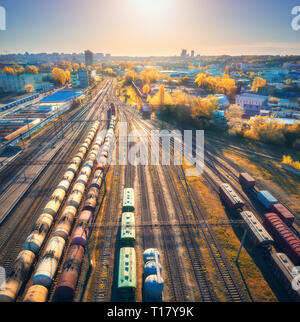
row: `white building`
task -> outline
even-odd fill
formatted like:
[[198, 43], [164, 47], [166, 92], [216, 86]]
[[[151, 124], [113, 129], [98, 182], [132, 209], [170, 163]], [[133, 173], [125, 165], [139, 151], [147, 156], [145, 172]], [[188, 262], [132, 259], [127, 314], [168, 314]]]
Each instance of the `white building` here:
[[[26, 74], [17, 76], [15, 75], [9, 75], [1, 72], [0, 77], [0, 91], [7, 92], [21, 93], [25, 91], [24, 87], [30, 84], [34, 86], [34, 89], [46, 89], [49, 84], [47, 83], [43, 83], [43, 75], [39, 74], [35, 75], [36, 74]], [[42, 85], [47, 85], [46, 87]]]
[[249, 93], [244, 93], [246, 94], [237, 95], [236, 100], [236, 105], [237, 105], [241, 106], [244, 110], [246, 115], [259, 115], [261, 110], [263, 110], [267, 108], [268, 104], [268, 97]]

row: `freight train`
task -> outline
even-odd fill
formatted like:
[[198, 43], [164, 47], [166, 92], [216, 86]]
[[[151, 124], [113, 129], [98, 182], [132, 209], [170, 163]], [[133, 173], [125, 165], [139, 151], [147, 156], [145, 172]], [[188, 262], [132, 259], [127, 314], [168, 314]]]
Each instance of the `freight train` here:
[[143, 257], [144, 261], [144, 295], [145, 301], [150, 302], [158, 302], [162, 301], [162, 294], [164, 286], [164, 282], [162, 276], [161, 277], [162, 272], [162, 268], [160, 262], [160, 254], [158, 249], [152, 249], [152, 248], [144, 251]]
[[[291, 227], [294, 221], [295, 217], [290, 210], [280, 203], [278, 201], [271, 193], [265, 190], [258, 190], [256, 187], [256, 181], [248, 173], [241, 173], [239, 176], [239, 180], [244, 189], [253, 195], [264, 207], [268, 213], [264, 214], [263, 222], [264, 228], [257, 220], [251, 212], [241, 212], [240, 214], [248, 226], [252, 239], [258, 244], [265, 244], [269, 245], [276, 242], [277, 244], [285, 253], [271, 254], [272, 269], [277, 276], [278, 276], [293, 299], [300, 300], [300, 292], [291, 289], [291, 280], [298, 274], [295, 266], [300, 265], [300, 240], [292, 230]], [[297, 280], [300, 284], [300, 275]], [[227, 199], [223, 200], [228, 203]]]
[[82, 210], [79, 216], [78, 221], [71, 239], [71, 245], [67, 254], [63, 269], [56, 288], [53, 299], [55, 301], [71, 301], [74, 299], [76, 287], [78, 282], [82, 262], [87, 245], [96, 208], [98, 204], [98, 200], [103, 181], [104, 171], [108, 163], [108, 159], [109, 155], [103, 157], [103, 152], [108, 146], [108, 151], [110, 151], [112, 144], [112, 140], [116, 123], [116, 116], [113, 115], [107, 132], [103, 144], [95, 155], [98, 162], [95, 168], [95, 172], [87, 194], [87, 196]]
[[[51, 227], [59, 211], [73, 181], [78, 172], [81, 165], [100, 126], [100, 122], [96, 121], [92, 126], [86, 138], [80, 147], [78, 152], [72, 160], [66, 171], [62, 180], [58, 185], [37, 221], [30, 234], [23, 245], [23, 249], [19, 254], [6, 280], [6, 289], [0, 292], [0, 302], [7, 302], [15, 300], [29, 273], [43, 245]], [[51, 284], [63, 251], [65, 242], [71, 230], [72, 224], [87, 184], [88, 178], [91, 174], [98, 151], [103, 143], [103, 138], [99, 136], [96, 140], [87, 160], [84, 164], [79, 177], [66, 203], [65, 209], [59, 220], [59, 222], [53, 235], [46, 247], [41, 260], [34, 275], [33, 280], [34, 285], [29, 288], [25, 296], [24, 300], [29, 301], [35, 301], [46, 300], [48, 293], [48, 288]], [[99, 183], [99, 173], [93, 182], [96, 187]], [[111, 117], [115, 123], [116, 116]]]

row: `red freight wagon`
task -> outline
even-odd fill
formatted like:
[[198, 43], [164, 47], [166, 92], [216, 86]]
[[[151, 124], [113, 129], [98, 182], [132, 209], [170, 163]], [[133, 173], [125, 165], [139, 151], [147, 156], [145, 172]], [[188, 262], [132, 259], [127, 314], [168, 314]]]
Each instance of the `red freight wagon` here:
[[294, 216], [286, 207], [281, 204], [277, 203], [277, 204], [272, 205], [272, 211], [278, 215], [287, 225], [292, 225], [294, 221], [295, 217]]
[[239, 178], [239, 182], [240, 180], [241, 185], [247, 188], [254, 188], [254, 187], [256, 183], [256, 181], [247, 173], [240, 173]]
[[268, 213], [264, 215], [264, 223], [266, 228], [271, 235], [277, 243], [292, 261], [296, 265], [300, 265], [300, 241], [294, 233], [290, 229], [280, 218], [277, 214], [273, 213]]

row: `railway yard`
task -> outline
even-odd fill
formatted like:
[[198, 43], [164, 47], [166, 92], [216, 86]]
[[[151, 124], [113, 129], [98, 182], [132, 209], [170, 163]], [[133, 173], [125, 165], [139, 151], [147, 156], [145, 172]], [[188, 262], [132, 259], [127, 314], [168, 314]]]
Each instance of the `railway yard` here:
[[[156, 120], [146, 120], [134, 109], [122, 103], [116, 95], [116, 82], [108, 78], [96, 89], [83, 107], [61, 115], [57, 122], [44, 128], [27, 142], [23, 152], [5, 167], [0, 169], [0, 265], [7, 271], [6, 290], [0, 291], [0, 301], [51, 302], [71, 301], [78, 302], [249, 302], [300, 301], [300, 275], [295, 267], [300, 265], [299, 215], [284, 200], [274, 197], [262, 183], [249, 175], [242, 166], [233, 162], [231, 158], [217, 153], [216, 145], [207, 139], [202, 162], [203, 173], [193, 177], [186, 175], [200, 143], [193, 137], [193, 146], [181, 166], [174, 161], [181, 157], [182, 145], [181, 136], [171, 137], [167, 146], [160, 140], [154, 145], [151, 135], [156, 130], [174, 130], [171, 125]], [[149, 151], [150, 142], [162, 158], [170, 150], [170, 164], [152, 160]], [[131, 130], [138, 134], [133, 137], [127, 137]], [[124, 123], [128, 133], [124, 133]]]

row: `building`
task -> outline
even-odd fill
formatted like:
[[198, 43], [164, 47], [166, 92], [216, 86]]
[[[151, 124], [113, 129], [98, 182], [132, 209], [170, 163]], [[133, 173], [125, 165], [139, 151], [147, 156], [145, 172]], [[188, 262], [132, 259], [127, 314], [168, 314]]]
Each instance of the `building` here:
[[87, 50], [85, 52], [85, 63], [86, 67], [91, 66], [94, 64], [94, 56], [93, 58], [94, 54], [91, 51]]
[[195, 56], [195, 51], [193, 49], [191, 52], [191, 57], [194, 58]]
[[245, 93], [245, 94], [238, 95], [236, 98], [236, 105], [240, 106], [244, 109], [245, 115], [249, 115], [253, 116], [256, 115], [260, 115], [260, 111], [268, 108], [268, 97], [249, 93]]
[[81, 86], [80, 85], [79, 76], [77, 72], [71, 72], [71, 83], [73, 88], [77, 88]]
[[87, 71], [83, 69], [79, 69], [78, 72], [79, 83], [80, 83], [79, 87], [82, 88], [87, 88], [89, 85], [89, 78], [88, 73]]
[[188, 55], [187, 54], [187, 50], [186, 49], [182, 49], [181, 56], [182, 58], [186, 58]]
[[28, 85], [33, 85], [33, 86], [36, 91], [40, 91], [45, 90], [50, 87], [53, 86], [48, 82], [44, 82], [43, 79], [44, 75], [38, 74], [37, 75], [33, 74], [25, 74], [17, 76], [18, 75], [11, 75], [3, 73], [1, 73], [0, 76], [0, 92], [22, 93], [25, 92], [25, 86]]

